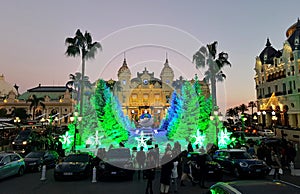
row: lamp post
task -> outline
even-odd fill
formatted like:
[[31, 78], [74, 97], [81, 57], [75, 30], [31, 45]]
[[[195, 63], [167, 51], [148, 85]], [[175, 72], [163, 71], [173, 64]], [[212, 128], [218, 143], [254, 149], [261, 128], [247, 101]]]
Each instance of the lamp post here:
[[73, 150], [75, 153], [76, 151], [76, 146], [77, 130], [77, 122], [80, 122], [82, 119], [81, 115], [80, 117], [78, 112], [74, 112], [74, 116], [72, 116], [70, 117], [70, 121], [74, 123], [75, 127], [74, 135]]
[[40, 121], [42, 124], [42, 130], [44, 127], [44, 122], [47, 120], [43, 117], [44, 118], [40, 119]]
[[264, 129], [266, 125], [266, 111], [262, 111], [262, 115], [263, 129]]
[[277, 117], [275, 111], [272, 111], [272, 119], [271, 117], [272, 121], [272, 126], [273, 128], [278, 118]]
[[20, 126], [19, 125], [21, 121], [19, 117], [16, 117], [14, 120], [15, 125], [19, 128]]
[[257, 122], [258, 118], [257, 115], [254, 115], [253, 118], [254, 123], [253, 127], [257, 127]]
[[219, 121], [223, 119], [223, 117], [217, 112], [219, 111], [214, 111], [212, 116], [210, 116], [210, 119], [212, 122], [213, 120], [216, 128], [216, 143], [218, 147], [218, 141], [219, 143], [218, 138], [219, 131], [218, 124], [219, 126]]

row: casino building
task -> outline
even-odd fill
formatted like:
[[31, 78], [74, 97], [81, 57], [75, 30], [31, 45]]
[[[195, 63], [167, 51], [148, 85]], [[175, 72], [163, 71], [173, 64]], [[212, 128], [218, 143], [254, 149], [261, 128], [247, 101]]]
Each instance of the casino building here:
[[[112, 85], [114, 95], [117, 96], [121, 104], [122, 104], [123, 112], [127, 115], [133, 120], [137, 121], [140, 115], [146, 112], [154, 117], [154, 125], [157, 126], [163, 117], [164, 117], [168, 107], [169, 107], [170, 99], [174, 90], [179, 92], [182, 84], [184, 80], [181, 76], [176, 81], [174, 78], [174, 73], [169, 63], [168, 59], [166, 59], [162, 67], [161, 73], [159, 78], [155, 76], [153, 72], [151, 72], [146, 68], [141, 72], [137, 72], [136, 77], [133, 77], [127, 63], [125, 57], [123, 63], [118, 72], [118, 80], [112, 80], [107, 81], [108, 85]], [[199, 81], [200, 83], [203, 94], [207, 97], [210, 95], [209, 86], [203, 81]], [[194, 82], [194, 79], [191, 79], [190, 82]]]
[[[125, 59], [125, 57], [123, 63], [117, 73], [118, 78], [116, 81], [111, 79], [106, 82], [113, 92], [115, 96], [117, 96], [124, 112], [132, 120], [137, 121], [141, 115], [145, 113], [150, 114], [154, 121], [154, 126], [159, 126], [161, 119], [165, 116], [167, 109], [170, 105], [170, 99], [174, 90], [180, 91], [181, 86], [184, 81], [182, 77], [174, 81], [174, 73], [167, 58], [162, 68], [159, 78], [155, 76], [153, 72], [151, 72], [146, 68], [141, 72], [137, 72], [136, 77], [133, 77]], [[12, 86], [4, 80], [4, 75], [0, 79], [0, 95], [2, 96], [0, 99], [0, 109], [5, 109], [8, 115], [12, 115], [15, 108], [22, 108], [26, 110], [27, 114], [33, 115], [36, 120], [43, 118], [47, 119], [51, 115], [57, 115], [60, 119], [58, 122], [59, 125], [66, 125], [69, 121], [69, 119], [74, 110], [74, 104], [77, 101], [72, 98], [72, 94], [66, 86], [43, 86], [40, 84], [36, 87], [29, 89], [24, 94], [19, 94], [16, 87]], [[31, 107], [26, 101], [33, 96], [34, 95], [38, 98], [42, 97], [44, 100], [45, 108], [38, 106], [33, 114]], [[199, 81], [202, 89], [203, 94], [207, 97], [210, 95], [209, 86], [203, 81]], [[194, 79], [188, 80], [193, 83]]]
[[300, 128], [300, 22], [298, 18], [297, 22], [287, 29], [286, 34], [286, 39], [283, 44], [283, 47], [279, 49], [275, 49], [272, 45], [270, 40], [268, 37], [267, 39], [265, 47], [256, 58], [255, 69], [256, 74], [254, 79], [255, 81], [257, 98], [258, 110], [257, 114], [258, 118], [258, 122], [263, 124], [263, 126], [270, 126], [274, 125], [289, 126], [293, 128]]

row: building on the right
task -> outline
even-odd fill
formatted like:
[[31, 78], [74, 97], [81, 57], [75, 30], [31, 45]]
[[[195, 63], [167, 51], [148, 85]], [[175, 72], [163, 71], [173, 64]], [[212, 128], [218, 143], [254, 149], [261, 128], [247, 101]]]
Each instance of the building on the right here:
[[299, 18], [297, 22], [287, 29], [286, 34], [287, 39], [284, 41], [283, 48], [277, 50], [273, 48], [268, 37], [267, 39], [266, 46], [256, 58], [255, 69], [256, 74], [254, 79], [255, 79], [258, 110], [257, 115], [258, 121], [264, 128], [275, 126], [273, 125], [286, 126], [294, 128], [300, 128], [300, 22]]

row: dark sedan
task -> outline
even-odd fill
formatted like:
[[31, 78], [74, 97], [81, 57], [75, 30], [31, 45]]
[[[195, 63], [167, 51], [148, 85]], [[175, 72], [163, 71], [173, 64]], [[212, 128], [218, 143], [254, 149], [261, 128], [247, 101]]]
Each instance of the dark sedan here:
[[215, 180], [221, 180], [223, 176], [222, 168], [220, 164], [219, 163], [212, 160], [211, 156], [206, 153], [194, 152], [190, 152], [188, 155], [188, 157], [192, 162], [193, 165], [191, 165], [193, 174], [193, 177], [197, 178], [199, 175], [199, 167], [201, 162], [204, 162], [206, 168], [205, 169], [206, 173], [206, 177]]
[[247, 150], [239, 149], [225, 149], [223, 150], [217, 150], [214, 154], [213, 159], [216, 161], [223, 167], [224, 171], [234, 174], [236, 177], [245, 176], [259, 176], [264, 177], [268, 174], [271, 169], [264, 161], [252, 157], [245, 151]]
[[54, 170], [54, 178], [55, 180], [59, 180], [73, 178], [88, 178], [91, 174], [91, 170], [92, 156], [91, 156], [87, 153], [80, 153], [76, 154], [71, 154], [67, 156], [66, 157], [63, 161], [56, 165], [55, 169]]
[[219, 182], [211, 186], [209, 192], [208, 190], [207, 194], [213, 194], [217, 193], [224, 194], [251, 194], [255, 193], [274, 194], [299, 194], [300, 192], [300, 187], [296, 185], [281, 181], [259, 180], [238, 180], [240, 181], [226, 182]]
[[110, 149], [106, 154], [104, 158], [99, 162], [98, 171], [98, 179], [103, 179], [111, 177], [121, 177], [125, 178], [132, 179], [134, 172], [133, 167], [133, 163], [131, 159], [130, 149], [126, 148], [113, 148], [115, 149]]
[[24, 159], [26, 166], [26, 170], [29, 171], [40, 171], [42, 170], [42, 166], [45, 165], [46, 165], [46, 169], [55, 167], [56, 163], [58, 162], [59, 156], [57, 152], [55, 151], [45, 150], [47, 151], [33, 151], [27, 154], [24, 158]]

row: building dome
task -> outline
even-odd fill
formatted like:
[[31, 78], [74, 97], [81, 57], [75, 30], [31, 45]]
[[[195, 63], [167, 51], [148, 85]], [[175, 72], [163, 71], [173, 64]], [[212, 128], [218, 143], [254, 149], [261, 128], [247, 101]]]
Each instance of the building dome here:
[[299, 20], [298, 18], [298, 21], [288, 28], [286, 32], [286, 37], [288, 38], [295, 32], [297, 24]]
[[131, 73], [127, 65], [126, 60], [124, 57], [123, 65], [121, 67], [118, 71], [118, 76], [121, 76], [119, 75], [125, 73], [131, 75]]
[[0, 98], [3, 98], [6, 97], [12, 90], [17, 96], [17, 92], [15, 88], [9, 83], [5, 81], [4, 75], [0, 75]]
[[288, 41], [293, 51], [294, 50], [298, 50], [300, 49], [299, 45], [300, 35], [300, 20], [298, 19], [297, 23], [296, 23], [289, 28], [287, 32], [288, 37], [287, 41]]
[[169, 66], [168, 59], [166, 59], [166, 61], [160, 75], [161, 77], [164, 76], [170, 76], [174, 77], [174, 73], [171, 67]]
[[265, 64], [273, 64], [273, 58], [276, 56], [278, 56], [278, 51], [272, 47], [270, 42], [268, 37], [267, 40], [266, 46], [262, 52], [260, 53], [259, 57], [262, 63]]

